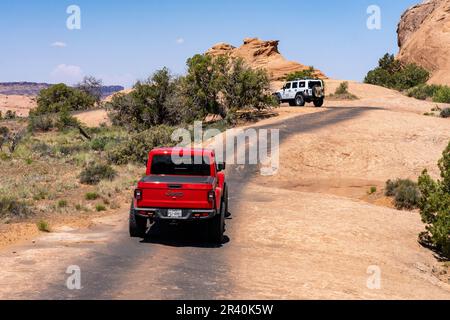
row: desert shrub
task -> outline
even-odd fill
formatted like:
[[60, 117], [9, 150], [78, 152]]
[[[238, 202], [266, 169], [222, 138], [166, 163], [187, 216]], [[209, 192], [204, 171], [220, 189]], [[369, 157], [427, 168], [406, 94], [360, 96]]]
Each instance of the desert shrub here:
[[342, 82], [338, 87], [335, 92], [336, 95], [345, 94], [349, 93], [348, 92], [348, 86], [349, 88], [348, 82]]
[[155, 72], [146, 82], [137, 82], [132, 93], [126, 95], [122, 94], [118, 94], [114, 96], [111, 102], [106, 105], [109, 112], [109, 117], [114, 125], [125, 127], [130, 131], [143, 131], [160, 124], [167, 124], [172, 122], [166, 102], [169, 97], [175, 94], [176, 90], [175, 80], [167, 68]]
[[88, 192], [87, 194], [86, 192], [85, 199], [89, 201], [90, 201], [98, 199], [99, 197], [98, 193], [94, 192]]
[[395, 205], [398, 210], [404, 209], [411, 210], [417, 208], [420, 198], [420, 191], [416, 183], [408, 179], [398, 179], [394, 181], [390, 180], [386, 182], [385, 196], [394, 197]]
[[9, 139], [10, 130], [6, 127], [0, 127], [0, 151], [2, 151], [3, 146]]
[[94, 99], [95, 103], [100, 103], [102, 95], [102, 89], [103, 83], [101, 79], [96, 79], [95, 77], [91, 76], [86, 76], [88, 77], [84, 77], [82, 81], [75, 86], [77, 89], [92, 97]]
[[0, 197], [0, 218], [25, 218], [31, 215], [33, 213], [29, 207], [26, 202], [17, 200], [16, 198], [2, 196], [4, 197]]
[[59, 200], [57, 204], [58, 208], [63, 208], [67, 207], [68, 203], [67, 200], [62, 200], [64, 199], [60, 200]]
[[429, 72], [423, 68], [415, 64], [407, 64], [403, 66], [400, 72], [394, 73], [393, 78], [395, 83], [394, 88], [398, 90], [405, 90], [427, 82], [430, 76]]
[[105, 205], [99, 204], [97, 204], [96, 207], [96, 211], [98, 212], [105, 211], [107, 210]]
[[344, 100], [354, 100], [358, 99], [358, 97], [350, 93], [348, 90], [349, 85], [348, 82], [342, 82], [336, 89], [334, 94], [329, 95], [329, 98], [333, 99]]
[[4, 116], [4, 119], [7, 120], [13, 120], [17, 118], [17, 115], [15, 111], [14, 112], [10, 110], [7, 110]]
[[57, 152], [59, 152], [61, 155], [66, 156], [82, 152], [87, 150], [86, 146], [82, 144], [64, 144], [59, 146], [58, 146], [55, 148]]
[[55, 153], [55, 151], [53, 147], [43, 142], [37, 142], [31, 146], [31, 150], [33, 153], [37, 153], [38, 155], [43, 157], [48, 156], [53, 156]]
[[292, 81], [296, 79], [309, 78], [315, 78], [316, 69], [312, 66], [308, 67], [310, 68], [301, 71], [297, 71], [289, 74], [286, 76], [286, 81]]
[[440, 86], [434, 93], [433, 98], [433, 102], [440, 103], [450, 103], [450, 87], [446, 86]]
[[369, 71], [364, 81], [366, 83], [377, 85], [398, 90], [405, 90], [426, 83], [428, 80], [430, 75], [428, 71], [421, 67], [414, 64], [410, 64], [402, 65], [399, 61], [395, 59], [394, 55], [386, 54], [379, 61], [378, 67], [373, 70]]
[[58, 117], [56, 123], [56, 127], [61, 131], [70, 128], [76, 128], [80, 126], [79, 120], [72, 116], [66, 108], [64, 108], [58, 113]]
[[221, 102], [224, 109], [226, 111], [227, 119], [231, 119], [233, 114], [238, 110], [243, 109], [255, 109], [259, 111], [275, 104], [273, 97], [270, 93], [270, 81], [266, 71], [262, 70], [254, 70], [244, 64], [244, 60], [240, 59], [230, 59], [224, 62], [223, 78], [223, 82], [221, 90], [222, 97]]
[[126, 164], [130, 162], [139, 163], [145, 163], [148, 157], [148, 154], [153, 148], [165, 146], [173, 146], [178, 142], [172, 141], [171, 136], [175, 129], [172, 127], [161, 125], [134, 135], [130, 137], [130, 138], [108, 152], [108, 157], [111, 162], [118, 165]]
[[34, 113], [30, 113], [30, 115], [28, 121], [28, 127], [29, 131], [33, 132], [40, 131], [45, 132], [49, 131], [55, 127], [56, 121], [56, 120], [54, 116], [55, 115], [47, 114], [38, 115]]
[[111, 166], [107, 164], [98, 164], [94, 162], [89, 162], [80, 174], [80, 183], [85, 184], [92, 185], [96, 185], [102, 180], [107, 180], [111, 181], [115, 178], [117, 174], [115, 170]]
[[450, 108], [446, 108], [444, 109], [440, 112], [440, 116], [443, 118], [450, 118]]
[[215, 57], [198, 54], [187, 60], [187, 74], [183, 77], [173, 77], [167, 68], [157, 71], [146, 81], [136, 83], [133, 91], [129, 94], [117, 94], [106, 106], [113, 124], [125, 128], [130, 131], [140, 132], [158, 125], [177, 125], [203, 119], [209, 114], [221, 115], [224, 120], [228, 113], [233, 113], [238, 109], [251, 108], [259, 110], [272, 106], [274, 101], [270, 91], [269, 78], [264, 70], [253, 70], [244, 64], [243, 59], [234, 59], [224, 56]]
[[91, 141], [91, 146], [92, 150], [99, 151], [104, 151], [106, 146], [110, 141], [111, 139], [107, 137], [98, 137], [100, 138], [96, 138]]
[[377, 187], [373, 186], [371, 187], [370, 188], [368, 192], [369, 195], [371, 195], [377, 192]]
[[33, 113], [38, 114], [56, 113], [65, 109], [69, 111], [84, 110], [92, 108], [95, 104], [95, 98], [84, 92], [75, 88], [69, 87], [64, 84], [59, 84], [51, 86], [47, 89], [41, 90], [37, 98], [37, 107]]
[[44, 232], [50, 233], [48, 232], [52, 231], [50, 229], [49, 223], [43, 220], [40, 221], [36, 224], [39, 231]]
[[450, 143], [438, 163], [441, 173], [442, 180], [434, 181], [425, 169], [419, 179], [419, 186], [421, 193], [421, 198], [419, 204], [422, 220], [426, 225], [426, 231], [420, 234], [419, 239], [425, 244], [433, 247], [441, 253], [444, 257], [450, 258]]
[[431, 98], [435, 95], [436, 91], [442, 86], [436, 85], [430, 85], [422, 84], [411, 88], [406, 92], [407, 96], [415, 98], [421, 100], [426, 100], [427, 98]]

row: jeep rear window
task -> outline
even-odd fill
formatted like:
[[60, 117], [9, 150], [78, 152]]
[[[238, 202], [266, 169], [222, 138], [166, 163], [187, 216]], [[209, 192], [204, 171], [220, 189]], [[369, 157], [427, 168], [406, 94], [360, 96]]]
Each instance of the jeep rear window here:
[[210, 165], [206, 163], [204, 158], [201, 156], [196, 157], [192, 156], [190, 164], [177, 164], [172, 161], [171, 155], [155, 155], [152, 159], [151, 170], [151, 174], [156, 175], [179, 175], [202, 176], [210, 176], [211, 174]]
[[320, 81], [310, 81], [309, 84], [309, 89], [311, 89], [315, 86], [320, 86], [321, 88], [322, 84]]
[[305, 82], [300, 82], [300, 88], [304, 88], [305, 86]]

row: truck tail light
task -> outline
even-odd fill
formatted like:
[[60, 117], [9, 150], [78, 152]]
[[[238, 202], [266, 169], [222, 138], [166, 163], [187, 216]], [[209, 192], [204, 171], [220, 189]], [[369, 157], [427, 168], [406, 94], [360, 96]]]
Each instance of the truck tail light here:
[[215, 192], [212, 190], [208, 192], [208, 201], [214, 203], [215, 201]]
[[138, 189], [137, 188], [134, 192], [134, 196], [136, 200], [142, 200], [142, 190]]

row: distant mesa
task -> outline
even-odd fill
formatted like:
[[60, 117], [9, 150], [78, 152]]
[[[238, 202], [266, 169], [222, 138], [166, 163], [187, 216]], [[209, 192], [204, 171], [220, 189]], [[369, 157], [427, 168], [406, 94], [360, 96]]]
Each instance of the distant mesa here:
[[[205, 53], [213, 56], [226, 55], [232, 57], [237, 57], [241, 58], [251, 67], [257, 69], [265, 69], [268, 71], [271, 81], [274, 82], [283, 81], [288, 74], [309, 69], [309, 66], [306, 66], [300, 63], [286, 60], [278, 50], [279, 41], [275, 40], [269, 41], [264, 41], [257, 38], [245, 38], [242, 46], [238, 48], [226, 43], [219, 43], [215, 45]], [[328, 78], [320, 70], [316, 70], [315, 75], [320, 78]]]
[[[0, 95], [12, 95], [33, 97], [37, 96], [41, 90], [49, 88], [52, 84], [45, 83], [23, 82], [5, 82], [0, 84]], [[101, 90], [102, 92], [102, 98], [107, 97], [117, 92], [124, 90], [124, 87], [120, 86], [103, 86]]]
[[400, 48], [398, 59], [406, 63], [415, 63], [423, 67], [432, 73], [430, 83], [450, 85], [450, 0], [429, 0], [408, 9], [402, 16], [397, 30], [398, 36], [398, 44]]

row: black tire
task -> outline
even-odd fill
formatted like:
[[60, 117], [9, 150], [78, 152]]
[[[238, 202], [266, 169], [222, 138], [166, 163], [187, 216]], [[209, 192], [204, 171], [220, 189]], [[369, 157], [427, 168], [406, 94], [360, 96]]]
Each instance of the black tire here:
[[209, 221], [208, 222], [207, 226], [208, 230], [208, 237], [210, 242], [217, 244], [223, 244], [224, 240], [225, 224], [225, 205], [223, 202], [220, 214], [217, 215]]
[[231, 216], [228, 205], [229, 201], [228, 196], [228, 187], [229, 186], [225, 185], [224, 198], [224, 212], [225, 218], [227, 218]]
[[314, 100], [314, 106], [317, 107], [322, 107], [324, 103], [324, 98], [322, 98]]
[[295, 107], [295, 101], [293, 100], [289, 100], [289, 106], [293, 107], [294, 105]]
[[295, 98], [294, 102], [295, 106], [303, 106], [305, 105], [305, 101], [302, 95], [301, 94], [297, 94], [297, 96]]
[[133, 204], [132, 202], [130, 213], [129, 226], [129, 231], [130, 237], [135, 238], [144, 238], [146, 234], [147, 228], [147, 219], [141, 217], [136, 215], [134, 211]]

